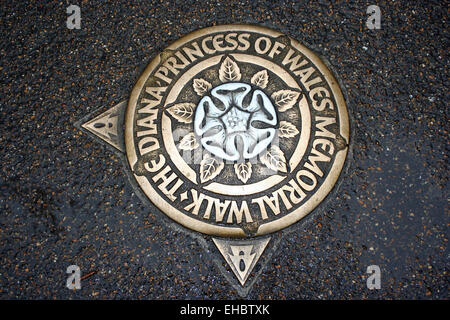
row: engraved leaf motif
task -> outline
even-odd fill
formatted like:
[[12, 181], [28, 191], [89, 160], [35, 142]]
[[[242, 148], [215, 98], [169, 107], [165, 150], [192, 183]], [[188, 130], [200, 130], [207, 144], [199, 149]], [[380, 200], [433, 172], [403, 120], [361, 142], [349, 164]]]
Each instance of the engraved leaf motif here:
[[199, 78], [200, 79], [194, 79], [193, 84], [194, 91], [198, 94], [196, 95], [202, 96], [206, 94], [212, 87], [212, 85], [207, 81], [203, 79]]
[[252, 172], [252, 164], [249, 162], [242, 162], [240, 163], [236, 163], [234, 166], [235, 172], [238, 178], [244, 183], [246, 183], [251, 176]]
[[262, 89], [266, 88], [266, 87], [268, 83], [268, 75], [267, 70], [263, 70], [258, 72], [251, 78], [251, 83], [262, 88]]
[[219, 71], [219, 78], [222, 82], [239, 81], [241, 78], [241, 73], [239, 68], [236, 62], [231, 59], [230, 57], [226, 57], [222, 64], [221, 65]]
[[279, 137], [286, 138], [291, 138], [295, 136], [300, 133], [299, 132], [298, 130], [292, 123], [285, 121], [281, 121], [280, 124], [279, 131], [278, 129]]
[[281, 90], [276, 92], [271, 96], [273, 100], [278, 107], [280, 112], [283, 112], [293, 107], [297, 100], [300, 94], [300, 93], [295, 91], [289, 90]]
[[191, 103], [180, 103], [172, 106], [167, 109], [168, 112], [177, 120], [183, 123], [191, 123], [195, 106], [195, 104]]
[[210, 156], [209, 154], [205, 154], [201, 162], [200, 163], [200, 177], [201, 183], [205, 182], [214, 178], [221, 172], [224, 167], [224, 165], [223, 161], [222, 161]]
[[274, 145], [262, 155], [260, 160], [264, 164], [270, 169], [276, 171], [287, 172], [287, 168], [286, 161], [283, 151], [277, 146]]
[[196, 149], [199, 145], [194, 133], [189, 133], [189, 134], [183, 137], [179, 144], [179, 148], [183, 150], [192, 150]]

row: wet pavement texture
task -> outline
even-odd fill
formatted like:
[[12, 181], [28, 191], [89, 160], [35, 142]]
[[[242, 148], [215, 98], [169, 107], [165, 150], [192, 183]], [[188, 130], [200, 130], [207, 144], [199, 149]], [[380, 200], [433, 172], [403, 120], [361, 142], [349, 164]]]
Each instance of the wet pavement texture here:
[[[280, 31], [302, 42], [328, 61], [343, 86], [351, 118], [351, 150], [338, 186], [312, 216], [296, 225], [285, 235], [248, 295], [252, 299], [445, 299], [449, 297], [448, 258], [449, 209], [448, 204], [448, 50], [447, 5], [445, 1], [310, 1], [196, 1], [119, 1], [106, 3], [102, 1], [3, 1], [0, 5], [1, 58], [0, 135], [0, 298], [167, 299], [234, 299], [240, 297], [196, 239], [177, 228], [172, 228], [161, 214], [149, 211], [130, 185], [122, 160], [111, 148], [99, 143], [73, 124], [94, 111], [104, 111], [128, 97], [135, 82], [149, 61], [172, 42], [194, 30], [212, 25], [236, 23], [260, 24]], [[82, 274], [95, 273], [83, 281], [81, 290], [66, 289], [66, 268], [73, 264], [80, 266]], [[374, 264], [381, 268], [381, 290], [369, 290], [366, 286], [366, 267]], [[66, 26], [68, 4], [81, 6], [81, 30], [69, 30]], [[381, 6], [381, 30], [368, 30], [366, 8], [372, 4]]]

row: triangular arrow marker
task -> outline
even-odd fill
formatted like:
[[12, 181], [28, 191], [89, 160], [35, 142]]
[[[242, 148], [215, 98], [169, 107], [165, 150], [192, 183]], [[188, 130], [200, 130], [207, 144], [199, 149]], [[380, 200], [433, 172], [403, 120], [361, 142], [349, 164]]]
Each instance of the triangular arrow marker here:
[[251, 240], [224, 240], [213, 238], [213, 241], [243, 287], [244, 285], [254, 267], [265, 249], [271, 238], [267, 238]]
[[121, 112], [127, 105], [127, 101], [123, 101], [103, 113], [81, 125], [82, 127], [111, 145], [123, 152], [123, 148], [119, 145], [118, 124], [118, 119]]

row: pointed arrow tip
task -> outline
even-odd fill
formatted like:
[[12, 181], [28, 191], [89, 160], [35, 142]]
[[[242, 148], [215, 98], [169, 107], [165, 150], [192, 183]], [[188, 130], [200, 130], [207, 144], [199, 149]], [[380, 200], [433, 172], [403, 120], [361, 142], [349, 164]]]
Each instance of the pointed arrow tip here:
[[264, 251], [271, 238], [267, 238], [248, 240], [226, 240], [213, 238], [213, 241], [238, 280], [243, 287], [253, 269]]
[[118, 131], [120, 126], [118, 124], [119, 114], [125, 109], [127, 105], [127, 101], [123, 101], [99, 115], [89, 120], [80, 126], [99, 138], [118, 149], [120, 151], [124, 152], [124, 151], [119, 142], [119, 135]]

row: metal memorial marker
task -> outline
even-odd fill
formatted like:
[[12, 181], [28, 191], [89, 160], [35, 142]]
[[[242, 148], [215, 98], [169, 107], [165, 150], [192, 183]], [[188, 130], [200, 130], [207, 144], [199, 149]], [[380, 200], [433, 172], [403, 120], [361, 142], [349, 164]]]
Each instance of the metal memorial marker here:
[[158, 210], [190, 231], [207, 235], [214, 243], [243, 289], [252, 271], [275, 233], [296, 223], [314, 210], [331, 191], [339, 176], [347, 155], [349, 139], [349, 125], [346, 105], [338, 83], [326, 66], [314, 53], [298, 42], [276, 31], [262, 27], [245, 25], [229, 25], [212, 27], [196, 31], [178, 40], [151, 61], [136, 83], [127, 103], [122, 103], [86, 122], [82, 127], [126, 154], [126, 166], [134, 178], [134, 182]]

